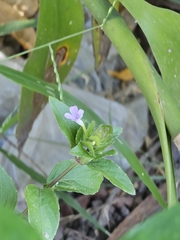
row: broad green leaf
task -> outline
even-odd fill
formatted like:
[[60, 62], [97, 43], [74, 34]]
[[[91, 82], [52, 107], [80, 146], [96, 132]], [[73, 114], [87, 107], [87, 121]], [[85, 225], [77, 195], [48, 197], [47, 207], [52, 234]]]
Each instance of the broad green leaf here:
[[35, 19], [32, 19], [28, 20], [18, 20], [10, 22], [0, 25], [0, 36], [6, 35], [16, 31], [22, 30], [22, 29], [31, 27], [35, 28], [37, 24], [37, 20]]
[[[85, 165], [77, 164], [74, 168], [69, 171], [63, 176], [59, 182], [55, 184], [54, 189], [57, 191], [61, 191], [76, 192], [81, 193], [86, 195], [91, 194], [95, 194], [99, 189], [103, 179], [102, 174], [96, 171], [92, 170]], [[75, 160], [66, 160], [57, 164], [53, 169], [49, 175], [47, 179], [47, 184], [54, 180], [57, 177], [61, 174], [68, 168], [72, 165], [74, 164]]]
[[71, 148], [75, 146], [76, 144], [75, 139], [77, 132], [80, 127], [78, 124], [70, 120], [65, 118], [64, 115], [65, 113], [69, 112], [69, 107], [65, 104], [62, 102], [61, 102], [55, 98], [50, 97], [49, 100], [50, 105], [56, 119], [59, 127], [68, 140], [70, 144]]
[[28, 207], [28, 220], [31, 225], [39, 234], [40, 235], [42, 240], [46, 240], [47, 239], [52, 240], [54, 237], [56, 233], [59, 223], [59, 219], [60, 217], [58, 200], [53, 190], [49, 189], [40, 189], [34, 185], [31, 184], [26, 187], [25, 191], [25, 195]]
[[176, 240], [180, 239], [180, 233], [179, 229], [180, 223], [180, 213], [179, 215], [180, 210], [180, 206], [179, 204], [167, 210], [163, 210], [162, 212], [156, 214], [148, 219], [143, 223], [139, 224], [134, 227], [127, 233], [121, 238], [118, 239], [121, 240], [153, 240]]
[[37, 172], [32, 168], [28, 166], [24, 163], [18, 158], [12, 154], [11, 154], [5, 150], [0, 148], [0, 152], [1, 152], [13, 163], [20, 169], [27, 173], [28, 175], [32, 177], [32, 179], [33, 179], [41, 183], [45, 183], [45, 179], [42, 175]]
[[135, 195], [135, 190], [130, 180], [123, 170], [116, 164], [113, 161], [103, 158], [102, 159], [91, 161], [87, 166], [97, 171], [102, 173], [102, 175], [106, 178], [114, 185], [120, 188], [124, 191], [132, 195]]
[[104, 227], [99, 224], [93, 216], [92, 216], [83, 208], [81, 206], [74, 198], [69, 195], [62, 192], [59, 192], [58, 194], [63, 201], [67, 203], [67, 204], [73, 208], [78, 212], [80, 213], [82, 217], [83, 217], [93, 224], [97, 229], [99, 229], [107, 235], [111, 235], [110, 234]]
[[17, 199], [17, 191], [15, 187], [14, 183], [10, 177], [4, 169], [0, 166], [0, 206], [4, 207], [8, 207], [12, 209], [14, 209], [16, 205]]
[[179, 66], [180, 56], [178, 51], [179, 47], [180, 37], [179, 33], [180, 29], [179, 25], [180, 21], [180, 16], [179, 14], [169, 10], [156, 7], [150, 4], [145, 1], [140, 0], [136, 0], [132, 2], [131, 0], [121, 0], [122, 4], [124, 5], [137, 21], [140, 26], [145, 34], [153, 52], [161, 72], [163, 80], [166, 86], [165, 89], [163, 85], [161, 80], [161, 85], [158, 84], [159, 96], [160, 96], [161, 106], [163, 110], [167, 126], [170, 133], [173, 138], [180, 133], [179, 119], [180, 113], [180, 101], [179, 97], [180, 85], [180, 70]]
[[16, 214], [11, 210], [8, 208], [4, 207], [0, 207], [0, 238], [3, 240], [22, 240], [20, 239], [29, 240], [42, 240], [42, 239], [27, 222], [26, 220], [25, 220], [20, 216]]
[[[35, 47], [41, 46], [51, 41], [56, 40], [83, 30], [84, 26], [84, 22], [83, 20], [84, 16], [80, 0], [54, 0], [53, 3], [48, 0], [40, 1], [40, 8], [38, 17], [37, 36]], [[47, 102], [47, 98], [35, 92], [29, 91], [28, 89], [22, 88], [21, 98], [19, 112], [19, 118], [17, 130], [17, 135], [19, 150], [23, 145], [32, 127], [34, 121]], [[77, 56], [81, 41], [82, 35], [78, 35], [78, 36], [70, 38], [55, 44], [53, 44], [52, 48], [54, 51], [54, 56], [60, 76], [61, 82], [64, 81], [66, 76], [70, 70]], [[48, 47], [34, 51], [28, 60], [23, 71], [51, 83], [55, 83], [55, 77], [53, 65], [50, 56]]]

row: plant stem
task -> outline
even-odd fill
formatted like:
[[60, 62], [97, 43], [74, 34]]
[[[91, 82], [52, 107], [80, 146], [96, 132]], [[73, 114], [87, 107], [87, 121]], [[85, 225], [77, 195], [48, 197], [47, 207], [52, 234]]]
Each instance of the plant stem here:
[[167, 130], [167, 135], [165, 132], [165, 136], [161, 135], [160, 134], [160, 139], [162, 151], [164, 162], [166, 177], [167, 191], [168, 207], [171, 207], [177, 204], [178, 202], [176, 187], [175, 181], [174, 170], [172, 155], [171, 150], [171, 138]]
[[55, 184], [59, 182], [62, 177], [63, 177], [77, 165], [78, 165], [78, 162], [75, 162], [72, 164], [66, 169], [56, 178], [51, 182], [45, 186], [47, 187], [45, 188], [52, 188]]
[[[75, 161], [73, 164], [72, 164], [66, 169], [57, 177], [51, 182], [48, 184], [47, 184], [45, 188], [52, 188], [55, 184], [59, 182], [62, 177], [63, 177], [77, 165], [79, 164], [79, 163]], [[20, 214], [23, 216], [28, 212], [28, 207]]]

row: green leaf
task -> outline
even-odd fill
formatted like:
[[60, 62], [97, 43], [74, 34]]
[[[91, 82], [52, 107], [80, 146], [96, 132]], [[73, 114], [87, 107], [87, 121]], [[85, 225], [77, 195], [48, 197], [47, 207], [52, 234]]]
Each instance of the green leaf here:
[[103, 147], [104, 145], [108, 146], [108, 145], [112, 144], [113, 131], [113, 127], [109, 125], [103, 124], [101, 124], [92, 134], [91, 136], [95, 136], [99, 137], [100, 141], [97, 147]]
[[84, 134], [83, 139], [85, 140], [90, 136], [94, 129], [95, 125], [95, 121], [92, 121], [88, 127], [85, 133]]
[[85, 141], [81, 141], [81, 145], [86, 148], [88, 148], [86, 149], [90, 152], [89, 153], [91, 156], [92, 157], [94, 158], [95, 156], [95, 154], [92, 142]]
[[70, 154], [74, 156], [80, 157], [84, 157], [89, 158], [89, 160], [93, 158], [88, 154], [88, 153], [82, 146], [80, 142], [79, 144], [75, 146], [75, 147], [70, 150]]
[[[169, 206], [177, 205], [177, 196], [176, 185], [174, 175], [174, 169], [172, 163], [172, 157], [170, 143], [168, 140], [168, 134], [169, 132], [178, 148], [180, 149], [180, 141], [178, 144], [178, 138], [180, 138], [180, 128], [179, 121], [180, 111], [178, 107], [179, 92], [178, 88], [180, 87], [178, 78], [180, 71], [176, 69], [180, 66], [177, 63], [180, 58], [178, 57], [177, 50], [179, 46], [179, 42], [178, 31], [180, 16], [170, 11], [157, 8], [143, 1], [139, 0], [132, 1], [128, 0], [127, 1], [121, 0], [122, 3], [135, 18], [137, 20], [141, 23], [143, 28], [157, 59], [163, 77], [163, 81], [153, 66], [149, 63], [151, 69], [150, 74], [153, 75], [151, 79], [146, 78], [146, 85], [143, 86], [145, 74], [140, 73], [139, 78], [135, 76], [136, 72], [131, 70], [138, 64], [133, 64], [130, 69], [140, 86], [142, 86], [142, 91], [146, 98], [158, 131], [160, 140], [166, 174], [168, 202]], [[154, 80], [157, 89], [151, 90]], [[156, 93], [156, 98], [152, 96]], [[145, 60], [143, 66], [145, 69]], [[171, 26], [171, 28], [167, 28], [167, 26]], [[147, 84], [151, 84], [148, 88]], [[143, 79], [139, 79], [142, 77], [143, 75]]]
[[59, 126], [59, 127], [68, 140], [71, 147], [71, 148], [75, 146], [76, 144], [75, 139], [77, 132], [80, 127], [78, 124], [72, 121], [65, 118], [64, 115], [65, 113], [69, 112], [69, 107], [62, 102], [54, 98], [50, 97], [49, 100], [50, 105], [56, 119]]
[[90, 168], [102, 173], [102, 175], [106, 178], [114, 185], [120, 188], [124, 191], [132, 195], [135, 195], [135, 190], [133, 186], [133, 185], [128, 177], [119, 166], [112, 161], [104, 158], [101, 159], [93, 161], [92, 161], [86, 166], [90, 167]]
[[79, 128], [79, 130], [77, 132], [75, 139], [76, 144], [78, 144], [81, 139], [82, 139], [84, 132], [83, 128]]
[[11, 33], [14, 32], [21, 30], [25, 28], [27, 28], [31, 27], [35, 28], [37, 24], [37, 20], [35, 19], [31, 19], [29, 20], [18, 20], [6, 23], [1, 25], [0, 28], [0, 36], [6, 35]]
[[[54, 0], [53, 3], [48, 0], [40, 1], [40, 8], [38, 16], [37, 36], [36, 40], [35, 47], [41, 46], [50, 42], [78, 32], [83, 30], [84, 26], [84, 16], [80, 0], [73, 1], [71, 0]], [[47, 98], [36, 93], [23, 88], [21, 93], [21, 97], [19, 111], [19, 118], [17, 132], [18, 145], [20, 149], [25, 142], [32, 127], [34, 121], [47, 102]], [[78, 53], [82, 36], [83, 35], [78, 35], [78, 36], [67, 39], [51, 45], [54, 52], [54, 58], [57, 66], [61, 81], [62, 82], [64, 81], [74, 62]], [[55, 77], [53, 65], [50, 56], [48, 47], [44, 47], [32, 53], [27, 62], [24, 68], [24, 72], [28, 73], [36, 77], [43, 79], [47, 82], [55, 83]]]
[[4, 207], [0, 207], [0, 235], [1, 239], [6, 240], [19, 240], [23, 239], [30, 240], [42, 240], [42, 239], [27, 222], [26, 220], [25, 220], [20, 216], [16, 214], [11, 210], [8, 208]]
[[1, 152], [13, 163], [20, 169], [21, 169], [25, 172], [35, 180], [41, 183], [45, 183], [45, 178], [40, 174], [30, 167], [28, 166], [24, 163], [18, 158], [12, 154], [11, 154], [5, 150], [0, 148], [0, 152]]
[[15, 187], [14, 183], [10, 177], [4, 169], [0, 166], [0, 206], [5, 207], [10, 207], [8, 208], [14, 209], [16, 205], [17, 199], [17, 191]]
[[17, 123], [18, 118], [17, 114], [18, 108], [16, 107], [8, 116], [3, 122], [0, 128], [0, 133], [4, 133], [12, 126], [16, 123]]
[[46, 82], [29, 74], [15, 70], [3, 65], [0, 65], [0, 73], [18, 84], [19, 84], [29, 89], [29, 90], [36, 91], [39, 93], [43, 94], [43, 95], [48, 97], [50, 96], [58, 98], [59, 97], [59, 93], [56, 85], [49, 83]]
[[93, 216], [92, 216], [83, 208], [81, 206], [74, 198], [69, 195], [62, 192], [59, 192], [58, 194], [64, 202], [65, 202], [74, 209], [81, 214], [81, 216], [88, 220], [90, 222], [98, 229], [99, 229], [107, 235], [111, 235], [110, 234], [104, 227], [99, 224]]
[[[86, 195], [90, 194], [92, 195], [96, 193], [99, 189], [103, 179], [102, 174], [96, 171], [92, 170], [85, 165], [78, 164], [70, 171], [64, 176], [61, 179], [54, 187], [55, 191], [59, 191], [78, 192]], [[57, 164], [53, 169], [49, 175], [47, 179], [47, 183], [49, 183], [65, 171], [70, 165], [74, 164], [75, 160], [66, 160]]]
[[145, 1], [140, 0], [136, 0], [132, 2], [131, 0], [121, 0], [122, 4], [124, 5], [137, 21], [140, 26], [145, 34], [150, 45], [159, 67], [163, 78], [163, 82], [167, 88], [164, 88], [161, 80], [160, 84], [162, 85], [158, 85], [159, 94], [161, 102], [161, 106], [163, 110], [165, 116], [165, 120], [170, 133], [173, 138], [180, 132], [179, 120], [180, 110], [179, 111], [180, 105], [179, 93], [180, 85], [180, 70], [179, 66], [180, 58], [179, 51], [178, 53], [180, 39], [179, 30], [180, 15], [177, 13], [169, 10], [156, 7], [150, 4]]
[[52, 240], [54, 237], [56, 233], [59, 223], [60, 214], [59, 213], [59, 207], [58, 200], [55, 194], [52, 189], [40, 189], [34, 185], [31, 184], [26, 187], [25, 191], [25, 195], [28, 207], [28, 220], [32, 227], [38, 232], [41, 237], [42, 240], [48, 240], [46, 239]]
[[117, 126], [113, 126], [113, 140], [119, 137], [120, 135], [123, 131], [123, 129]]
[[110, 150], [104, 151], [103, 153], [96, 155], [96, 158], [95, 159], [103, 158], [105, 156], [112, 156], [116, 154], [117, 154], [116, 150], [112, 149]]
[[118, 239], [120, 240], [145, 240], [143, 239], [150, 240], [176, 240], [180, 239], [180, 233], [179, 229], [180, 223], [180, 216], [179, 214], [180, 210], [180, 206], [179, 204], [169, 209], [156, 214], [148, 219], [143, 223], [139, 224], [134, 227], [127, 233], [121, 238]]

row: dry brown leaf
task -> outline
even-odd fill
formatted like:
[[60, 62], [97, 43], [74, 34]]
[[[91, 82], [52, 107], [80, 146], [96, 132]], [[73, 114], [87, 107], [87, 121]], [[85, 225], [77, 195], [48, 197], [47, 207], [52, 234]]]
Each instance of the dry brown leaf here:
[[34, 16], [38, 9], [38, 0], [0, 0], [6, 3], [12, 7], [17, 11], [18, 11], [19, 15], [27, 18]]
[[115, 71], [108, 70], [108, 74], [113, 77], [117, 78], [123, 81], [129, 81], [133, 80], [133, 76], [129, 69], [127, 68], [125, 68], [125, 69], [119, 72]]
[[[25, 29], [17, 32], [13, 32], [12, 35], [23, 47], [25, 49], [30, 49], [34, 47], [36, 35], [34, 29], [32, 28], [27, 28]], [[11, 21], [25, 19], [24, 17], [20, 16], [17, 10], [15, 9], [10, 5], [5, 2], [0, 0], [0, 25], [4, 24]]]

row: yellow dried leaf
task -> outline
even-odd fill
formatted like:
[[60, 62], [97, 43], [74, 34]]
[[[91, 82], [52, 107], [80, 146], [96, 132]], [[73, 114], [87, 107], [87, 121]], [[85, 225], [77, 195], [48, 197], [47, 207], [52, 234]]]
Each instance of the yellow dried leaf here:
[[134, 79], [132, 78], [134, 78], [132, 74], [128, 68], [126, 68], [121, 71], [120, 72], [108, 70], [108, 74], [113, 77], [117, 78], [123, 81], [130, 81]]

